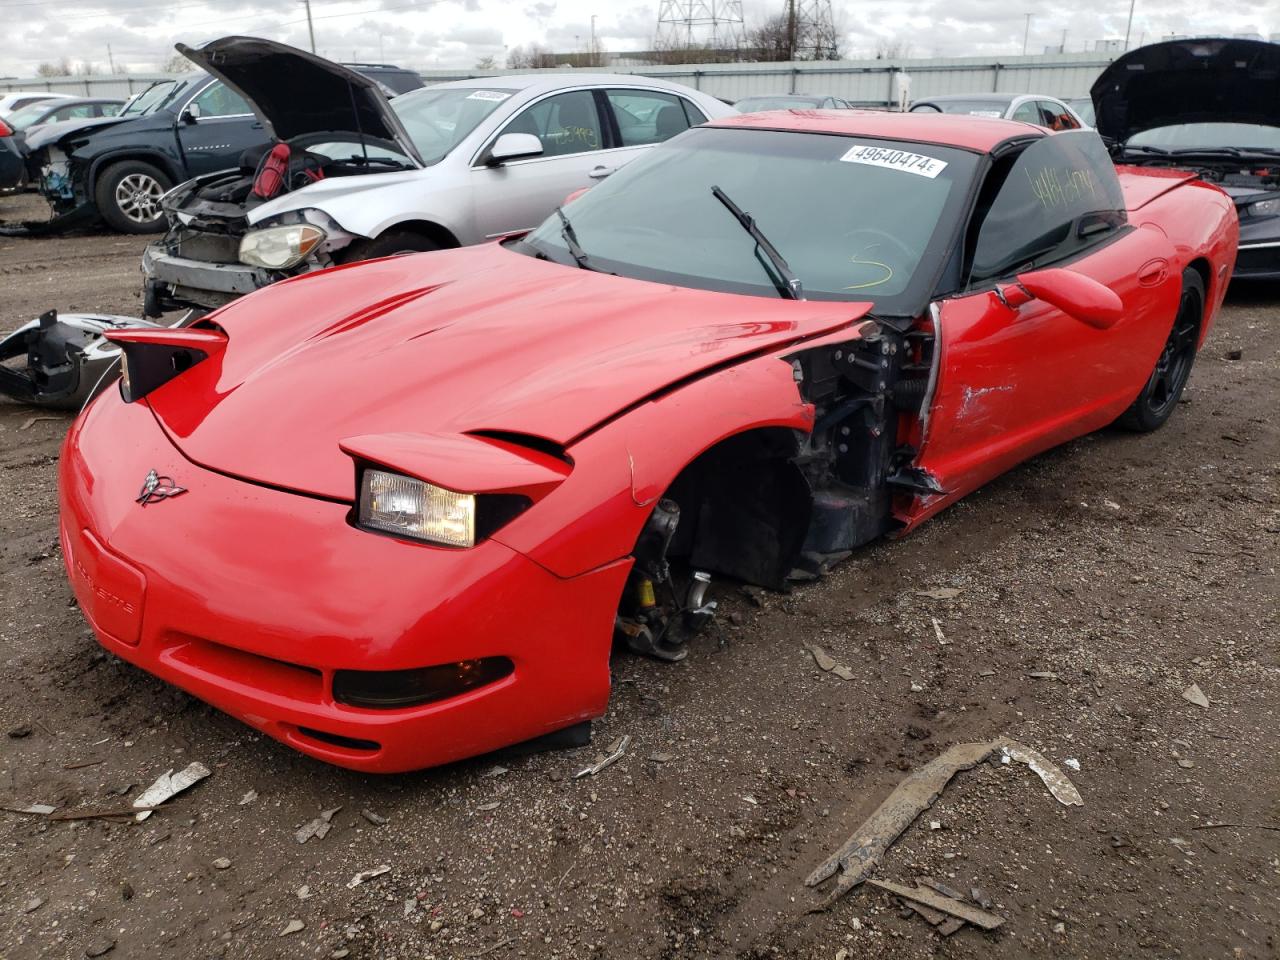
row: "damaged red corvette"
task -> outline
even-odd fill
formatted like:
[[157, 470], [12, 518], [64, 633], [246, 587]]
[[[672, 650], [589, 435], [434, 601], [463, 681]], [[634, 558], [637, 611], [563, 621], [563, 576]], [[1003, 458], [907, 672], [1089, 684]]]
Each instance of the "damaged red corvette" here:
[[681, 134], [568, 204], [535, 230], [483, 246], [367, 262], [284, 280], [181, 329], [109, 331], [126, 358], [119, 388], [102, 393], [70, 429], [60, 467], [61, 533], [69, 580], [103, 647], [307, 754], [353, 769], [386, 772], [423, 768], [539, 737], [580, 738], [607, 706], [613, 645], [674, 661], [715, 608], [707, 590], [712, 574], [775, 588], [820, 575], [863, 543], [911, 528], [1021, 460], [1110, 423], [1149, 432], [1169, 418], [1224, 294], [1238, 242], [1235, 208], [1220, 190], [1180, 171], [1115, 168], [1094, 132], [1056, 132], [998, 119], [840, 112], [761, 113], [716, 122]]

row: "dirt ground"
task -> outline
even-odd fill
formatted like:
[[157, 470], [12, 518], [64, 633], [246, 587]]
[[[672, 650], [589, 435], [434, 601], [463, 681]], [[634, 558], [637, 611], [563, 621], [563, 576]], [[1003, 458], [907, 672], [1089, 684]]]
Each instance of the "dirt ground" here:
[[[1152, 436], [1103, 431], [1022, 465], [906, 539], [865, 548], [825, 581], [785, 595], [749, 595], [722, 585], [720, 622], [678, 666], [617, 655], [613, 701], [587, 749], [485, 758], [408, 776], [360, 776], [306, 759], [99, 650], [72, 602], [57, 545], [55, 462], [67, 422], [0, 400], [0, 806], [50, 803], [63, 810], [125, 805], [165, 770], [202, 760], [214, 773], [145, 823], [53, 820], [0, 812], [0, 959], [109, 957], [630, 958], [1270, 958], [1280, 955], [1280, 661], [1276, 535], [1280, 532], [1280, 288], [1234, 290], [1171, 424]], [[883, 891], [864, 885], [824, 912], [803, 880], [912, 769], [952, 744], [1009, 735], [1064, 766], [1085, 804], [1062, 807], [1025, 766], [985, 764], [960, 775], [890, 851], [877, 876], [907, 884], [924, 875], [966, 892], [981, 887], [1005, 923], [992, 933], [968, 927], [946, 939]], [[141, 239], [103, 235], [49, 240], [0, 239], [0, 330], [51, 308], [137, 313]], [[619, 735], [634, 738], [627, 756], [594, 778], [571, 778]], [[818, 670], [801, 643], [817, 642], [853, 671], [849, 682]], [[293, 833], [324, 810], [340, 807], [328, 836], [299, 845]], [[29, 199], [0, 199], [0, 219], [18, 218]], [[1194, 681], [1210, 701], [1205, 709], [1181, 697]], [[351, 888], [356, 873], [384, 865], [391, 871]], [[917, 595], [933, 586], [960, 590], [947, 601]]]

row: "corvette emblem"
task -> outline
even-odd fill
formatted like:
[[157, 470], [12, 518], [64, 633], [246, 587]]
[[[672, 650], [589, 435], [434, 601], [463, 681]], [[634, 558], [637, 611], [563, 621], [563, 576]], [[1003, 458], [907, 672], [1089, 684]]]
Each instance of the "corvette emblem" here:
[[174, 497], [187, 492], [185, 488], [176, 485], [171, 477], [157, 475], [157, 471], [153, 469], [148, 472], [136, 501], [143, 506], [166, 499]]

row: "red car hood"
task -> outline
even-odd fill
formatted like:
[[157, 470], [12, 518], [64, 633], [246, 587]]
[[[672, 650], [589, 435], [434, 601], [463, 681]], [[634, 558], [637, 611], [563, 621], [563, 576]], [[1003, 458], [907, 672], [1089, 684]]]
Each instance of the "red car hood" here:
[[353, 498], [354, 472], [351, 458], [338, 448], [342, 439], [388, 433], [458, 434], [479, 430], [511, 431], [548, 439], [565, 446], [614, 414], [708, 368], [853, 324], [871, 309], [866, 303], [791, 301], [693, 290], [589, 272], [527, 257], [492, 244], [448, 252], [392, 258], [285, 281], [230, 305], [212, 317], [229, 334], [226, 349], [151, 393], [147, 401], [176, 445], [195, 463], [253, 481], [345, 501]]

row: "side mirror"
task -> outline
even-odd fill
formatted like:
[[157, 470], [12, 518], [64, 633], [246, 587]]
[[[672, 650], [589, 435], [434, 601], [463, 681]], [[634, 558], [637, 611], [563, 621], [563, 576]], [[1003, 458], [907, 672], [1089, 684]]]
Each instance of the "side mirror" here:
[[535, 135], [527, 133], [505, 133], [498, 137], [490, 150], [486, 161], [486, 165], [497, 166], [515, 160], [539, 156], [544, 153], [541, 141]]
[[182, 113], [182, 119], [188, 123], [194, 123], [200, 118], [202, 110], [197, 102], [190, 102], [184, 109]]
[[1009, 307], [1016, 308], [1034, 299], [1043, 301], [1085, 324], [1100, 330], [1108, 329], [1125, 316], [1124, 304], [1117, 293], [1092, 278], [1063, 268], [1046, 268], [1017, 276], [1017, 284], [1002, 285], [996, 292]]

